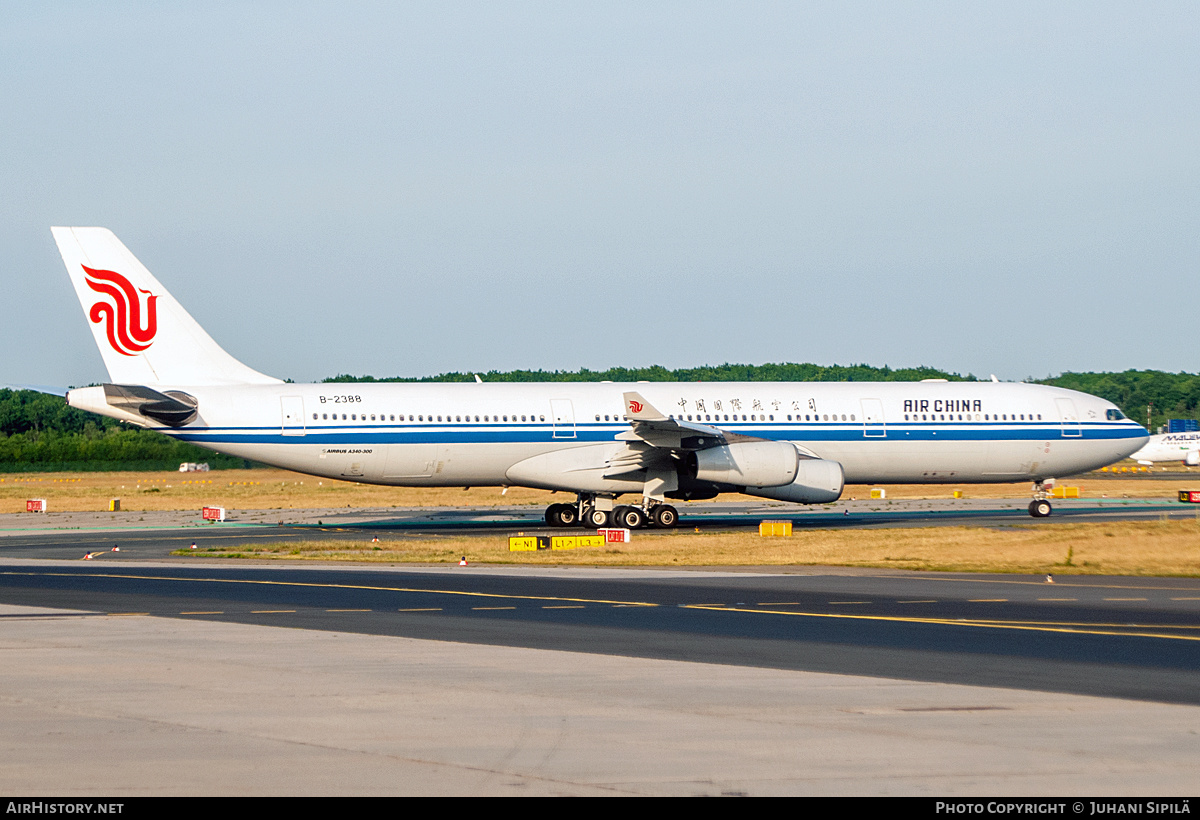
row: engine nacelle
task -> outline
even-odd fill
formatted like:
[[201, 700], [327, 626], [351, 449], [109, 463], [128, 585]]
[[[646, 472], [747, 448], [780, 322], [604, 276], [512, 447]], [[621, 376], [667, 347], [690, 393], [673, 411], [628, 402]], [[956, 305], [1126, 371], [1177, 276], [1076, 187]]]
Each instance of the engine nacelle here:
[[772, 487], [788, 485], [796, 479], [799, 459], [798, 453], [794, 446], [786, 442], [754, 441], [735, 443], [689, 453], [687, 465], [689, 477], [704, 481], [750, 487]]
[[794, 480], [786, 486], [764, 487], [759, 488], [747, 487], [744, 492], [749, 495], [797, 503], [813, 504], [835, 502], [840, 496], [844, 487], [844, 472], [841, 464], [835, 461], [823, 459], [801, 459], [798, 465], [797, 474]]

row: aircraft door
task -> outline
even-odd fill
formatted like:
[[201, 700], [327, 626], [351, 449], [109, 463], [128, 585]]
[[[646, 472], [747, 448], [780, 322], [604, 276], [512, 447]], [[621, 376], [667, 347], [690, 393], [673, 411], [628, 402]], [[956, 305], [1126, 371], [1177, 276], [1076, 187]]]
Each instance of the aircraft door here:
[[1074, 400], [1067, 398], [1055, 398], [1060, 417], [1063, 437], [1082, 437], [1082, 431]]
[[863, 414], [863, 427], [864, 437], [886, 437], [886, 427], [882, 402], [878, 399], [862, 399], [861, 403]]
[[305, 436], [304, 408], [302, 396], [282, 396], [281, 400], [282, 422], [282, 434], [286, 436]]
[[550, 399], [551, 413], [553, 421], [553, 439], [576, 439], [576, 431], [572, 401], [568, 399]]

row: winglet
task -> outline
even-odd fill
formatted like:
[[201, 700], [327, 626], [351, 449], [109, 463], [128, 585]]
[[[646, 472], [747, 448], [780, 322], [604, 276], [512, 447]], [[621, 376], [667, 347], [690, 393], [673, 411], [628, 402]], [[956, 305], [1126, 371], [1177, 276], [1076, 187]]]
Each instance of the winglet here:
[[667, 417], [649, 403], [646, 399], [636, 392], [628, 392], [623, 394], [626, 408], [626, 415], [633, 421], [664, 421]]

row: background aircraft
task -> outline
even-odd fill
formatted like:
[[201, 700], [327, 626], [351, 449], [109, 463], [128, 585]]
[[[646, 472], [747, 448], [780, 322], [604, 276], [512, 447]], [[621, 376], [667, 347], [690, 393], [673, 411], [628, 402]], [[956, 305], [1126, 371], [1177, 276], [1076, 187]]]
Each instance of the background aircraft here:
[[1148, 443], [1129, 457], [1142, 464], [1181, 461], [1190, 466], [1200, 466], [1200, 432], [1189, 432], [1169, 433], [1150, 436]]

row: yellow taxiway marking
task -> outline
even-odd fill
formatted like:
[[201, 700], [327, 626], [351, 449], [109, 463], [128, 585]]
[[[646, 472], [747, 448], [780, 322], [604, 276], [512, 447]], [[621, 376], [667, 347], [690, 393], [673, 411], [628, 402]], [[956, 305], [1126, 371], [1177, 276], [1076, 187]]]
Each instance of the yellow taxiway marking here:
[[345, 612], [370, 612], [373, 610], [367, 609], [327, 609], [326, 612], [334, 613]]
[[763, 602], [756, 605], [760, 606], [795, 606], [800, 605], [800, 602]]
[[1005, 625], [1032, 625], [1062, 627], [1091, 627], [1122, 630], [1130, 628], [1143, 629], [1188, 630], [1200, 630], [1200, 624], [1151, 624], [1088, 622], [1032, 621], [1026, 621], [995, 619], [972, 619], [971, 623]]
[[1103, 601], [1146, 601], [1147, 599], [1143, 597], [1115, 597], [1111, 598], [1104, 598]]
[[969, 599], [968, 602], [1007, 602], [1009, 599]]
[[930, 599], [928, 600], [899, 600], [895, 603], [905, 604], [920, 603], [935, 603], [939, 601]]
[[297, 610], [252, 610], [250, 614], [280, 614], [295, 613]]
[[1200, 597], [1171, 597], [1169, 600], [1180, 601], [1200, 600]]
[[180, 612], [179, 614], [184, 615], [198, 615], [221, 614], [226, 614], [222, 611], [188, 611], [184, 612]]
[[517, 608], [514, 606], [493, 606], [491, 607], [472, 607], [472, 611], [485, 610], [514, 610]]
[[1069, 602], [1079, 600], [1076, 598], [1068, 598], [1056, 597], [1054, 598], [1039, 598], [1036, 600], [1041, 601], [1051, 602], [1056, 601], [1065, 601]]
[[680, 605], [684, 608], [759, 614], [775, 614], [796, 617], [876, 621], [1030, 631], [1158, 638], [1171, 640], [1200, 641], [1200, 635], [1183, 635], [1130, 630], [1174, 629], [1196, 627], [1177, 627], [1173, 625], [1130, 625], [1084, 624], [1074, 625], [1036, 622], [973, 620], [965, 619], [900, 616], [840, 614], [817, 612], [799, 612], [784, 610], [745, 609], [729, 607], [711, 607], [700, 605]]
[[145, 616], [150, 614], [147, 612], [110, 612], [106, 615], [115, 616]]
[[828, 604], [833, 605], [851, 605], [868, 604], [873, 603], [870, 601], [829, 601]]
[[[438, 595], [446, 595], [509, 600], [554, 601], [581, 603], [610, 604], [615, 606], [652, 607], [660, 606], [652, 602], [581, 598], [565, 596], [504, 594], [430, 588], [415, 588], [291, 581], [225, 578], [213, 577], [188, 577], [109, 573], [87, 573], [88, 577], [113, 578], [128, 580], [147, 580], [260, 585], [305, 588], [363, 590]], [[0, 575], [31, 577], [62, 577], [79, 578], [76, 573], [17, 571], [4, 571]]]
[[584, 605], [543, 605], [542, 609], [577, 609], [586, 608]]
[[405, 609], [398, 609], [397, 612], [429, 612], [442, 611], [442, 608], [409, 608]]
[[[1138, 590], [1157, 592], [1195, 592], [1200, 591], [1196, 587], [1182, 586], [1152, 586], [1136, 584], [1105, 584], [1079, 583], [1062, 579], [1081, 576], [1065, 576], [1059, 575], [1053, 584], [1058, 587], [1091, 589]], [[911, 580], [938, 582], [949, 582], [1006, 585], [1037, 586], [1046, 586], [1046, 582], [1042, 580], [1003, 580], [991, 578], [977, 578], [943, 577], [932, 575], [914, 576]], [[889, 578], [893, 576], [867, 576], [862, 577], [877, 578]]]

